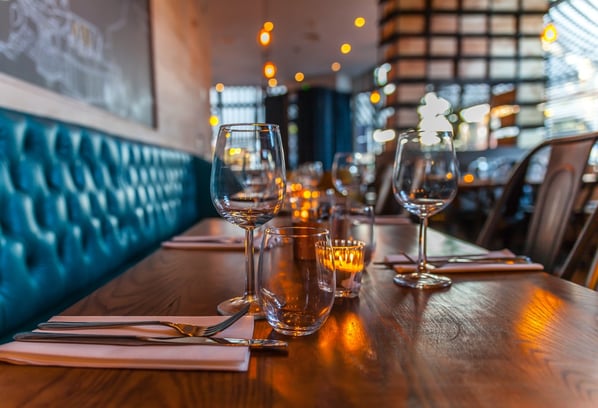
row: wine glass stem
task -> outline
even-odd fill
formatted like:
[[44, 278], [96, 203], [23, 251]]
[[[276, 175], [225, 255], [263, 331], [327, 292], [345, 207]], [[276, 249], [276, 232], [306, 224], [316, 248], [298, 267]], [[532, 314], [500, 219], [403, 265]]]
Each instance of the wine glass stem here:
[[420, 274], [427, 272], [427, 256], [426, 251], [427, 243], [426, 234], [427, 236], [428, 217], [422, 216], [420, 219], [419, 235], [418, 242], [418, 259], [417, 272]]
[[255, 276], [254, 251], [254, 228], [245, 228], [245, 247], [246, 279], [246, 285], [244, 297], [248, 300], [253, 300], [255, 296], [255, 285], [256, 281]]

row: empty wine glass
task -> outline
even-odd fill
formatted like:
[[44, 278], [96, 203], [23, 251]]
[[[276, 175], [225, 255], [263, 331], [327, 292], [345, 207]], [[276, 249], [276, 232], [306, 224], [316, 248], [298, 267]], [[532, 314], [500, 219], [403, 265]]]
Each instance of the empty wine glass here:
[[323, 167], [323, 163], [320, 161], [315, 161], [313, 162], [309, 162], [303, 163], [296, 168], [295, 175], [297, 179], [304, 189], [316, 190], [323, 176], [324, 171]]
[[364, 153], [339, 152], [334, 155], [331, 174], [333, 183], [335, 188], [342, 196], [358, 201], [362, 201], [369, 185], [374, 182], [375, 174], [375, 159], [373, 154]]
[[399, 274], [394, 277], [394, 282], [400, 285], [417, 288], [430, 288], [445, 287], [451, 284], [450, 278], [430, 273], [431, 266], [427, 264], [426, 249], [426, 233], [429, 217], [443, 210], [454, 198], [457, 192], [458, 172], [458, 166], [452, 138], [452, 131], [429, 131], [411, 130], [399, 135], [393, 171], [393, 189], [395, 197], [400, 204], [409, 212], [416, 215], [420, 218], [420, 227], [418, 243], [418, 259], [415, 272], [408, 274]]
[[231, 315], [249, 303], [250, 305], [249, 314], [259, 318], [264, 317], [256, 297], [255, 288], [256, 280], [254, 258], [254, 229], [264, 224], [274, 217], [282, 207], [286, 185], [284, 157], [280, 133], [278, 125], [268, 124], [227, 124], [220, 127], [215, 148], [211, 173], [210, 191], [212, 200], [218, 213], [227, 221], [239, 226], [245, 230], [245, 260], [246, 282], [244, 295], [227, 300], [218, 305], [218, 312], [224, 315]]

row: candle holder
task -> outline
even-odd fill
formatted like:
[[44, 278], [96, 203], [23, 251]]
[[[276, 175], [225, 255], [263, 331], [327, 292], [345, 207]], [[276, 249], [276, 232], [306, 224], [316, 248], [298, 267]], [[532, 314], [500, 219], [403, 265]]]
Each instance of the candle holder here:
[[335, 239], [332, 243], [333, 260], [336, 272], [336, 284], [335, 297], [340, 298], [354, 298], [358, 296], [360, 291], [362, 276], [365, 266], [365, 250], [366, 246], [363, 241]]

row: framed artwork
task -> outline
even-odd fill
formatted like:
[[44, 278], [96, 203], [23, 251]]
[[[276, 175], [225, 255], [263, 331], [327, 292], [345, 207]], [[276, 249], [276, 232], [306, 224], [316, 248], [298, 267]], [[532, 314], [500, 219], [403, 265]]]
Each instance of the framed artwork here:
[[155, 100], [153, 78], [151, 30], [149, 0], [0, 0], [0, 72], [106, 110], [123, 118], [132, 120], [150, 127], [155, 127]]

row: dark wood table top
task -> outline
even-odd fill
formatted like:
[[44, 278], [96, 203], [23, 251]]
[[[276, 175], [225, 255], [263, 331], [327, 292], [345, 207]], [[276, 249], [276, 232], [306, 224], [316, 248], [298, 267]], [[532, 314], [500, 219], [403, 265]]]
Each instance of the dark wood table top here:
[[[329, 319], [321, 330], [310, 336], [289, 340], [288, 353], [253, 351], [248, 372], [226, 372], [71, 368], [16, 366], [0, 363], [0, 407], [54, 406], [111, 407], [330, 407], [334, 406], [411, 407], [598, 407], [598, 293], [541, 272], [475, 273], [452, 274], [454, 284], [449, 289], [429, 291], [400, 288], [392, 282], [393, 271], [370, 265], [359, 298], [336, 303]], [[68, 315], [214, 315], [218, 302], [242, 292], [244, 277], [242, 251], [162, 250], [157, 251], [122, 275], [63, 312]], [[417, 230], [413, 225], [376, 226], [378, 244], [375, 259], [381, 260], [385, 254], [416, 248]], [[431, 230], [429, 236], [431, 254], [468, 253], [477, 248]], [[190, 233], [242, 232], [219, 220], [207, 220], [197, 225]], [[257, 321], [254, 337], [285, 338], [271, 330], [265, 321]]]

